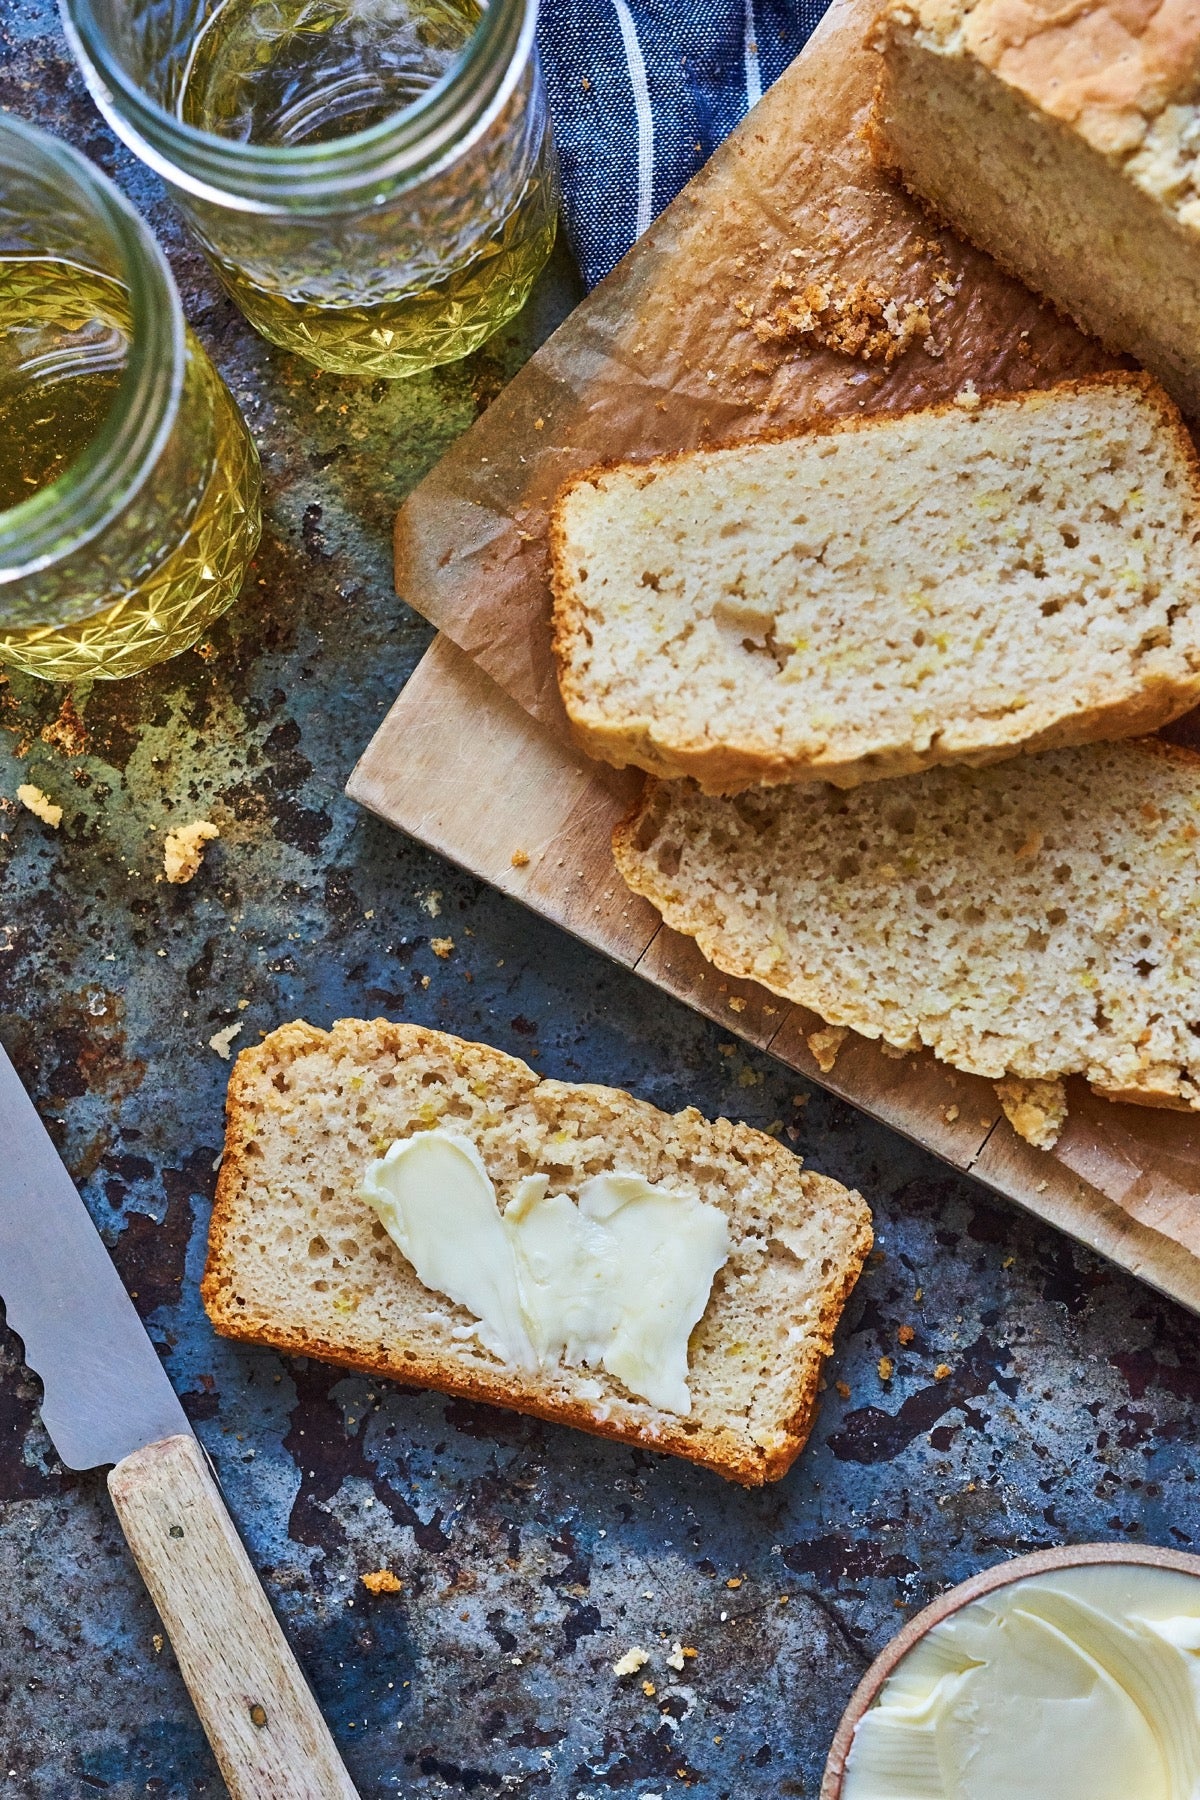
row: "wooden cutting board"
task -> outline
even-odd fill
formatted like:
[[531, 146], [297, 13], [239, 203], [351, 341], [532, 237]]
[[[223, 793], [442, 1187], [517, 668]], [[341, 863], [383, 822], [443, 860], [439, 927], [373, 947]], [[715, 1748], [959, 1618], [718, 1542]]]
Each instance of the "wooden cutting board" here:
[[[968, 378], [982, 392], [1042, 385], [1113, 361], [976, 253], [940, 232], [874, 172], [861, 137], [876, 74], [864, 43], [872, 0], [836, 0], [807, 50], [623, 263], [574, 313], [410, 497], [397, 522], [397, 586], [441, 631], [354, 772], [347, 791], [364, 805], [744, 1038], [1200, 1311], [1200, 1117], [1111, 1105], [1072, 1082], [1070, 1120], [1053, 1154], [1032, 1150], [1006, 1124], [990, 1083], [955, 1072], [926, 1055], [893, 1058], [852, 1034], [831, 1069], [820, 1069], [807, 1041], [821, 1021], [756, 986], [720, 975], [622, 884], [610, 858], [610, 829], [635, 799], [641, 776], [592, 764], [570, 742], [552, 674], [545, 547], [546, 506], [572, 470], [605, 459], [752, 435], [807, 416], [900, 410], [953, 395]], [[929, 316], [900, 355], [847, 356], [832, 311], [820, 337], [776, 336], [773, 322], [794, 281], [819, 283], [835, 303], [856, 297], [869, 316], [885, 304], [894, 323], [913, 305]]]

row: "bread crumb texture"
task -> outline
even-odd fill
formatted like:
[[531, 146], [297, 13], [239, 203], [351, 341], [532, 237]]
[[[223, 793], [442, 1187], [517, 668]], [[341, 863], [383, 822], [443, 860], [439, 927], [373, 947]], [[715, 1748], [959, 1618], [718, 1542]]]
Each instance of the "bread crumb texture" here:
[[806, 1041], [809, 1049], [817, 1063], [819, 1069], [824, 1075], [832, 1072], [841, 1048], [848, 1034], [845, 1027], [824, 1027], [808, 1035]]
[[63, 806], [51, 801], [45, 793], [34, 784], [24, 783], [17, 787], [16, 798], [26, 809], [52, 828], [56, 829], [60, 826], [63, 815]]
[[754, 785], [822, 779], [850, 786], [952, 762], [978, 764], [1032, 749], [1147, 733], [1200, 700], [1200, 468], [1176, 408], [1150, 377], [1115, 373], [1025, 394], [980, 396], [968, 385], [951, 404], [912, 413], [844, 421], [767, 441], [594, 471], [575, 480], [557, 501], [551, 524], [557, 664], [564, 701], [578, 740], [591, 754], [667, 777], [693, 776], [708, 792], [733, 793]]
[[1065, 1088], [1060, 1081], [1023, 1081], [1011, 1079], [997, 1083], [997, 1092], [1004, 1114], [1017, 1134], [1037, 1148], [1051, 1149], [1057, 1141], [1067, 1117], [1067, 1098]]
[[385, 1593], [398, 1593], [402, 1591], [403, 1583], [390, 1569], [382, 1568], [376, 1571], [364, 1573], [361, 1577], [362, 1584], [373, 1596]]
[[164, 845], [164, 871], [167, 881], [174, 884], [183, 884], [191, 881], [202, 865], [205, 844], [218, 838], [220, 834], [217, 826], [208, 820], [198, 820], [168, 832]]
[[229, 1061], [231, 1054], [231, 1048], [233, 1040], [242, 1030], [242, 1021], [236, 1021], [211, 1035], [209, 1042], [209, 1047], [224, 1060]]
[[780, 343], [792, 348], [818, 346], [855, 359], [891, 366], [917, 338], [925, 339], [932, 329], [928, 306], [918, 301], [899, 301], [877, 283], [863, 278], [849, 283], [838, 277], [812, 281], [785, 271], [774, 279], [766, 307], [752, 319], [752, 329], [761, 344]]
[[[1183, 1109], [1200, 1107], [1200, 755], [1152, 739], [1046, 753], [993, 769], [933, 769], [901, 783], [872, 784], [845, 793], [823, 784], [717, 800], [684, 783], [651, 784], [639, 809], [614, 835], [615, 860], [627, 881], [726, 973], [753, 979], [835, 1023], [906, 1051], [926, 1045], [947, 1063], [997, 1081], [1054, 1082], [1078, 1073], [1110, 1097]], [[1059, 1103], [1041, 1095], [1046, 1131], [1061, 1123]]]
[[[838, 1318], [872, 1242], [869, 1211], [860, 1196], [809, 1170], [770, 1137], [727, 1119], [709, 1123], [693, 1108], [672, 1117], [616, 1089], [544, 1080], [517, 1058], [414, 1025], [350, 1020], [325, 1033], [302, 1022], [284, 1026], [239, 1056], [230, 1082], [226, 1139], [201, 1293], [219, 1332], [456, 1394], [467, 1395], [692, 1459], [748, 1486], [782, 1476], [804, 1444], [814, 1415], [819, 1374]], [[523, 1176], [541, 1172], [572, 1199], [589, 1177], [617, 1168], [723, 1208], [733, 1246], [688, 1346], [692, 1414], [684, 1420], [634, 1397], [604, 1371], [556, 1366], [529, 1376], [503, 1363], [479, 1345], [470, 1313], [424, 1287], [359, 1193], [366, 1167], [395, 1141], [441, 1125], [475, 1143], [504, 1207]]]

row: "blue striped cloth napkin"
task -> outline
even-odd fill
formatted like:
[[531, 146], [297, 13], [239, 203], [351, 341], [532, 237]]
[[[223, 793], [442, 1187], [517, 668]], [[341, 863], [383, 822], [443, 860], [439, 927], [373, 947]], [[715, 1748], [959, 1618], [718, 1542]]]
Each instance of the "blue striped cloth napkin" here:
[[614, 265], [806, 43], [829, 0], [541, 0], [539, 45], [562, 172], [567, 232], [589, 289]]

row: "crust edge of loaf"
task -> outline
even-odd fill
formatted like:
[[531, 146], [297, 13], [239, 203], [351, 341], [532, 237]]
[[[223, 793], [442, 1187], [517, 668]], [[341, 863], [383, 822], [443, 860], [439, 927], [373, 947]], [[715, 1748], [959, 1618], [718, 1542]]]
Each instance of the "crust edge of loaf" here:
[[[308, 1356], [405, 1385], [492, 1404], [608, 1439], [678, 1456], [747, 1488], [780, 1480], [803, 1450], [817, 1416], [820, 1373], [831, 1351], [833, 1334], [874, 1242], [870, 1211], [859, 1195], [850, 1190], [861, 1209], [854, 1241], [846, 1256], [841, 1288], [826, 1294], [786, 1417], [780, 1422], [780, 1441], [767, 1449], [735, 1429], [660, 1429], [653, 1435], [635, 1420], [599, 1419], [585, 1406], [544, 1400], [518, 1376], [507, 1375], [500, 1364], [494, 1376], [457, 1374], [437, 1359], [392, 1354], [384, 1344], [369, 1356], [309, 1332], [285, 1327], [235, 1308], [230, 1267], [224, 1243], [245, 1176], [245, 1147], [252, 1133], [252, 1113], [243, 1093], [251, 1071], [269, 1062], [275, 1050], [325, 1046], [334, 1034], [298, 1020], [280, 1027], [240, 1053], [232, 1070], [226, 1098], [226, 1138], [209, 1227], [206, 1265], [200, 1286], [201, 1300], [215, 1332], [228, 1339], [269, 1346], [289, 1355]], [[468, 1039], [453, 1041], [520, 1067], [537, 1087], [544, 1079], [519, 1059]], [[454, 1035], [406, 1023], [398, 1029], [424, 1031], [443, 1039]], [[823, 1181], [814, 1170], [797, 1172]]]
[[[616, 768], [637, 767], [660, 779], [694, 779], [706, 794], [728, 797], [753, 787], [825, 781], [846, 788], [947, 765], [980, 767], [1017, 756], [1093, 742], [1139, 737], [1176, 720], [1200, 701], [1200, 670], [1185, 680], [1159, 679], [1116, 701], [1098, 700], [1089, 707], [1061, 714], [1034, 708], [997, 733], [995, 742], [979, 748], [946, 749], [936, 741], [925, 751], [900, 743], [862, 755], [829, 754], [815, 760], [781, 753], [767, 739], [699, 740], [673, 735], [647, 717], [612, 718], [586, 700], [572, 674], [573, 646], [582, 632], [582, 609], [568, 571], [566, 510], [572, 494], [606, 476], [654, 472], [698, 454], [718, 456], [764, 444], [874, 430], [890, 425], [898, 415], [882, 413], [822, 419], [768, 431], [750, 440], [723, 442], [646, 459], [614, 460], [575, 474], [560, 488], [551, 508], [548, 532], [554, 656], [560, 693], [574, 742], [587, 754]], [[1141, 370], [1117, 369], [1072, 378], [1043, 387], [981, 396], [981, 411], [1027, 403], [1032, 394], [1063, 395], [1108, 387], [1136, 388], [1154, 408], [1189, 477], [1196, 508], [1200, 513], [1200, 456], [1176, 404], [1155, 377]], [[933, 418], [956, 412], [954, 399], [918, 410]]]
[[[862, 135], [878, 171], [908, 194], [937, 226], [948, 230], [996, 263], [1005, 274], [1040, 297], [1066, 322], [1101, 344], [1107, 353], [1154, 373], [1188, 415], [1200, 419], [1200, 373], [1170, 366], [1168, 357], [1156, 369], [1157, 355], [1153, 333], [1139, 345], [1124, 341], [1110, 314], [1090, 295], [1077, 294], [1073, 300], [1052, 292], [1041, 279], [961, 219], [956, 218], [910, 182], [887, 135], [884, 117], [889, 91], [903, 57], [941, 57], [947, 53], [921, 44], [912, 10], [905, 0], [883, 0], [865, 37], [865, 48], [878, 54], [881, 70]], [[954, 53], [988, 89], [1002, 93], [1062, 145], [1077, 144], [1100, 163], [1106, 163], [1117, 183], [1129, 180], [1115, 153], [1106, 152], [1088, 139], [1071, 120], [1053, 113], [1021, 87], [965, 48]], [[1173, 239], [1181, 239], [1200, 255], [1200, 229], [1184, 225], [1169, 207], [1129, 181], [1130, 194], [1149, 207]]]
[[[850, 1008], [836, 1018], [817, 1005], [812, 994], [778, 984], [737, 957], [723, 952], [710, 933], [689, 923], [686, 908], [670, 903], [654, 884], [636, 880], [633, 857], [641, 855], [633, 841], [662, 783], [652, 776], [647, 779], [640, 797], [613, 829], [611, 843], [614, 864], [628, 887], [654, 905], [668, 927], [693, 940], [707, 962], [724, 974], [752, 982], [792, 1004], [807, 1008], [832, 1026], [848, 1028], [871, 1041], [883, 1042], [906, 1055], [929, 1047], [920, 1041], [902, 1043], [888, 1036]], [[1156, 1110], [1199, 1112], [1200, 1108], [1158, 1086], [1132, 1086], [1116, 1089], [1089, 1081], [1092, 1092], [1108, 1100]], [[1200, 775], [1200, 750], [1152, 737], [1126, 740], [1130, 748], [1163, 760], [1190, 765]], [[985, 1079], [1066, 1079], [1064, 1072], [1033, 1077], [1022, 1071], [1008, 1071], [1004, 1076], [986, 1075]], [[930, 1052], [947, 1066], [965, 1068], [934, 1050]]]

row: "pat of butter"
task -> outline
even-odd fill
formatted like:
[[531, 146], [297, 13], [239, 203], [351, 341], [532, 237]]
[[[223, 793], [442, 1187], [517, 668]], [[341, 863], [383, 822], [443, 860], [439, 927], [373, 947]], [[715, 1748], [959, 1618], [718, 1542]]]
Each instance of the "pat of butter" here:
[[1200, 1793], [1200, 1579], [1176, 1571], [1110, 1563], [1026, 1578], [971, 1604], [934, 1627], [900, 1663], [856, 1729], [844, 1779], [843, 1800], [1195, 1800]]
[[721, 1209], [624, 1172], [598, 1174], [582, 1184], [577, 1203], [566, 1194], [550, 1195], [548, 1175], [524, 1176], [503, 1213], [478, 1150], [468, 1138], [439, 1128], [397, 1142], [366, 1170], [362, 1193], [424, 1285], [447, 1296], [476, 1317], [479, 1341], [499, 1359], [530, 1371], [559, 1363], [603, 1367], [633, 1393], [665, 1411], [687, 1416], [692, 1406], [687, 1381], [689, 1336], [705, 1310], [715, 1275], [729, 1257], [728, 1224]]

